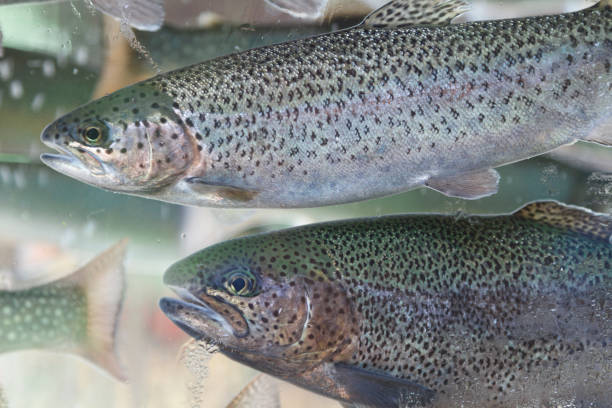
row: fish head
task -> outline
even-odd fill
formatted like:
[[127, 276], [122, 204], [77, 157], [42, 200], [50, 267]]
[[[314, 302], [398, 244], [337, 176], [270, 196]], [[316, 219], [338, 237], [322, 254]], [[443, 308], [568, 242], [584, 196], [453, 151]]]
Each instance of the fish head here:
[[170, 319], [192, 337], [217, 345], [221, 351], [233, 358], [262, 371], [282, 377], [316, 366], [324, 360], [354, 352], [353, 348], [358, 342], [355, 318], [350, 300], [343, 288], [323, 276], [317, 268], [319, 261], [302, 264], [294, 261], [287, 255], [296, 253], [281, 241], [263, 235], [241, 238], [212, 246], [175, 263], [165, 273], [164, 282], [172, 288], [181, 299], [163, 298], [159, 305]]
[[164, 103], [151, 98], [155, 91], [138, 84], [87, 104], [57, 119], [43, 130], [41, 137], [43, 143], [59, 152], [59, 154], [43, 154], [40, 159], [50, 167], [59, 172], [89, 184], [109, 190], [136, 194], [160, 189], [170, 184], [187, 170], [198, 153], [191, 142], [185, 126], [171, 108], [171, 103]]

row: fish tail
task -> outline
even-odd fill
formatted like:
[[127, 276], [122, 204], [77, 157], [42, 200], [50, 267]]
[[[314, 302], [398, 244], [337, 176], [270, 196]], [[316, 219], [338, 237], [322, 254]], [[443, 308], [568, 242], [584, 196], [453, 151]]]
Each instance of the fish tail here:
[[85, 345], [76, 352], [101, 367], [123, 382], [126, 378], [117, 356], [115, 348], [115, 340], [118, 327], [118, 320], [122, 305], [125, 285], [123, 263], [125, 255], [127, 240], [124, 239], [102, 253], [66, 279], [83, 290], [87, 303], [87, 333]]

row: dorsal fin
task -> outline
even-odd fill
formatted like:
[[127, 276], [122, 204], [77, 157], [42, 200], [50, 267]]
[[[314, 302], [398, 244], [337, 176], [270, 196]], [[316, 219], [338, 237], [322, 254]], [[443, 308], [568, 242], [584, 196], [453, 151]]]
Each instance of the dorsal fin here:
[[465, 0], [393, 0], [373, 12], [365, 18], [362, 24], [367, 26], [378, 27], [396, 27], [416, 25], [443, 25], [450, 24], [453, 19], [469, 10], [469, 3]]
[[512, 216], [538, 221], [560, 228], [569, 229], [598, 239], [602, 239], [608, 242], [612, 242], [612, 216], [609, 215], [596, 213], [584, 208], [571, 206], [554, 201], [538, 201], [526, 205], [515, 212]]

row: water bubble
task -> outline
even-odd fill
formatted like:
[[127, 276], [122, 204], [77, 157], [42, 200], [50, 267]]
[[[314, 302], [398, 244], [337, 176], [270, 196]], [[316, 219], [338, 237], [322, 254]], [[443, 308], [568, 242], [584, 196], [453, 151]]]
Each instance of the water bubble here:
[[42, 106], [43, 106], [45, 97], [43, 93], [37, 93], [34, 97], [32, 101], [31, 108], [34, 112], [41, 110]]
[[22, 97], [24, 92], [23, 86], [20, 80], [13, 80], [10, 84], [10, 94], [13, 99], [18, 99]]
[[42, 64], [42, 70], [43, 76], [47, 77], [51, 77], [55, 75], [56, 69], [54, 62], [51, 60], [45, 60]]
[[208, 366], [210, 359], [214, 353], [218, 351], [218, 347], [214, 344], [201, 341], [191, 340], [183, 346], [179, 358], [180, 360], [189, 371], [191, 373], [192, 379], [187, 385], [188, 390], [191, 397], [188, 405], [193, 408], [197, 408], [201, 407], [203, 401], [204, 387], [204, 382], [209, 373]]
[[3, 81], [7, 81], [12, 75], [13, 74], [13, 70], [12, 61], [7, 59], [8, 60], [0, 61], [0, 77]]
[[17, 170], [13, 172], [13, 176], [15, 185], [18, 189], [22, 190], [26, 187], [27, 183], [27, 178], [25, 174], [22, 170]]
[[0, 179], [3, 185], [9, 185], [12, 179], [11, 172], [10, 168], [7, 166], [1, 166], [0, 169]]
[[88, 48], [84, 46], [81, 46], [76, 49], [74, 57], [77, 64], [81, 65], [85, 65], [87, 63], [89, 56], [89, 52]]

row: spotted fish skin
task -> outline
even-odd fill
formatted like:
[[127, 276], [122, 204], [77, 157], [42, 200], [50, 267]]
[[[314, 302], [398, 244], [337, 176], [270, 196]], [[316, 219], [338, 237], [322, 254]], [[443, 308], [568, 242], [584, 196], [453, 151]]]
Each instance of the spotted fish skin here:
[[31, 348], [43, 348], [57, 346], [73, 345], [83, 342], [87, 335], [87, 312], [86, 297], [82, 290], [76, 287], [66, 287], [45, 286], [23, 291], [12, 292], [0, 291], [0, 310], [2, 314], [2, 323], [12, 323], [0, 326], [0, 353], [10, 351]]
[[[612, 218], [551, 202], [533, 203], [512, 215], [486, 216], [405, 215], [317, 224], [228, 241], [197, 252], [172, 266], [163, 278], [185, 301], [162, 299], [162, 309], [192, 336], [213, 341], [229, 356], [248, 365], [341, 401], [376, 406], [398, 406], [403, 397], [415, 397], [418, 405], [483, 407], [556, 406], [573, 402], [574, 406], [609, 406], [609, 385], [612, 381]], [[234, 338], [213, 321], [191, 302], [242, 315], [249, 334]], [[251, 296], [231, 296], [223, 289], [226, 276], [237, 270], [251, 270], [259, 285]], [[222, 305], [207, 302], [210, 295], [223, 300]]]
[[[491, 168], [540, 154], [585, 138], [612, 115], [612, 8], [598, 6], [571, 14], [450, 25], [382, 26], [363, 24], [350, 29], [242, 52], [163, 74], [117, 92], [74, 111], [49, 126], [42, 134], [42, 141], [72, 156], [43, 155], [43, 161], [57, 170], [102, 188], [183, 204], [231, 207], [308, 207], [361, 200], [396, 193], [424, 185], [458, 197], [476, 198], [496, 192], [498, 175]], [[108, 133], [102, 147], [88, 145], [81, 134], [94, 122]], [[607, 135], [597, 142], [612, 144]]]

